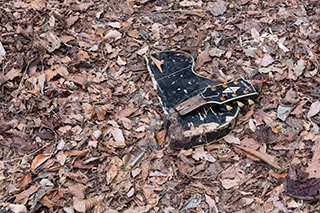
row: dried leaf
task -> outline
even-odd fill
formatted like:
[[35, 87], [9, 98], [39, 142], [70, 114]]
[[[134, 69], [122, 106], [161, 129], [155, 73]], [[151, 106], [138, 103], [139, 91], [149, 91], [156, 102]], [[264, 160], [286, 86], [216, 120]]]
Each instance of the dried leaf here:
[[200, 160], [204, 160], [210, 162], [215, 162], [216, 160], [213, 156], [206, 152], [203, 147], [198, 147], [200, 148], [196, 148], [192, 156], [192, 158], [193, 158], [198, 161]]
[[109, 130], [113, 137], [115, 141], [121, 142], [123, 143], [125, 142], [125, 138], [124, 137], [121, 129], [115, 127], [111, 127], [110, 130]]
[[45, 162], [51, 157], [51, 154], [40, 154], [36, 156], [33, 160], [31, 165], [31, 169], [34, 170], [36, 169]]
[[227, 142], [231, 144], [240, 144], [240, 139], [232, 135], [228, 134], [229, 135], [226, 135], [223, 139]]
[[52, 32], [47, 32], [40, 35], [40, 37], [44, 39], [41, 39], [41, 43], [44, 48], [48, 50], [50, 53], [59, 48], [61, 45], [60, 39]]
[[4, 57], [6, 54], [6, 52], [1, 42], [0, 43], [0, 57]]
[[306, 167], [306, 172], [308, 172], [310, 178], [320, 178], [320, 137], [317, 137], [317, 141], [316, 139], [313, 149], [314, 150], [312, 159], [310, 163], [309, 162], [307, 169]]
[[281, 168], [275, 160], [275, 157], [266, 153], [260, 152], [250, 148], [242, 146], [236, 145], [234, 145], [238, 148], [256, 157], [270, 165], [275, 168], [280, 170]]
[[279, 105], [277, 109], [277, 116], [280, 120], [285, 121], [289, 115], [292, 109], [292, 107], [290, 106], [285, 106]]
[[109, 31], [108, 31], [106, 35], [103, 37], [106, 39], [110, 39], [119, 40], [122, 36], [122, 35], [119, 31], [115, 30], [111, 30]]
[[26, 207], [25, 205], [15, 204], [9, 204], [8, 207], [13, 213], [26, 213], [28, 212]]
[[274, 60], [269, 54], [265, 54], [261, 61], [260, 65], [264, 67], [266, 67], [273, 63], [274, 61]]
[[307, 115], [308, 118], [310, 118], [314, 116], [319, 113], [320, 109], [320, 101], [315, 101], [317, 102], [312, 103], [309, 111]]
[[86, 199], [80, 199], [76, 197], [74, 198], [73, 207], [76, 211], [81, 212], [87, 212], [95, 206], [100, 202], [102, 201], [102, 197], [99, 197], [97, 196], [92, 198]]
[[118, 173], [118, 169], [115, 165], [111, 165], [107, 171], [106, 178], [107, 184], [111, 184], [114, 179], [117, 175]]
[[216, 204], [215, 200], [210, 197], [211, 196], [205, 195], [205, 199], [207, 203], [212, 211], [209, 211], [213, 213], [217, 213], [219, 212], [217, 207]]
[[40, 184], [36, 184], [29, 187], [29, 188], [23, 191], [16, 195], [15, 194], [15, 198], [14, 203], [22, 203], [20, 202], [27, 198], [31, 195], [38, 191], [41, 187], [41, 185]]
[[201, 7], [202, 5], [202, 1], [198, 0], [199, 1], [187, 0], [182, 0], [184, 1], [180, 1], [179, 4], [180, 7]]
[[255, 42], [260, 42], [261, 38], [260, 40], [260, 35], [257, 29], [256, 28], [252, 28], [251, 30], [251, 34]]
[[18, 188], [21, 188], [19, 189], [23, 188], [28, 185], [32, 182], [32, 176], [30, 172], [26, 173], [19, 181], [18, 184]]
[[205, 63], [210, 61], [212, 60], [209, 54], [208, 50], [204, 50], [206, 51], [202, 51], [198, 56], [196, 62], [196, 66], [195, 64], [196, 69], [202, 67]]
[[16, 77], [20, 76], [21, 72], [20, 70], [16, 69], [11, 69], [7, 74], [6, 72], [5, 76], [7, 80], [12, 80]]
[[144, 55], [148, 52], [149, 48], [149, 46], [146, 46], [142, 48], [136, 52], [138, 55]]
[[152, 63], [156, 65], [158, 69], [161, 73], [163, 72], [161, 66], [162, 66], [164, 62], [162, 59], [161, 61], [150, 55], [150, 59], [152, 60]]
[[299, 59], [297, 62], [296, 66], [293, 68], [294, 73], [296, 77], [297, 77], [301, 76], [305, 68], [304, 61], [303, 59]]
[[70, 193], [73, 194], [75, 198], [84, 199], [85, 197], [85, 193], [87, 186], [84, 185], [80, 183], [74, 183], [73, 185], [73, 183], [68, 186], [68, 188]]
[[46, 79], [46, 77], [44, 73], [38, 76], [38, 85], [40, 89], [41, 94], [45, 93], [44, 92], [44, 86]]
[[224, 14], [227, 8], [226, 6], [226, 2], [222, 0], [219, 0], [215, 2], [208, 5], [209, 6], [209, 10], [212, 15], [215, 16], [219, 16]]

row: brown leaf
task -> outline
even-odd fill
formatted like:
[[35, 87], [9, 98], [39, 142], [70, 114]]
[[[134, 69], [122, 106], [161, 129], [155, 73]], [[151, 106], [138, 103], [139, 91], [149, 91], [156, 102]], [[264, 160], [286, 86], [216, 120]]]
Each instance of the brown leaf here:
[[212, 60], [209, 54], [208, 50], [204, 50], [206, 51], [202, 51], [198, 56], [196, 62], [196, 66], [195, 64], [196, 69], [200, 68], [201, 67], [207, 62], [211, 61]]
[[88, 78], [86, 74], [75, 74], [73, 75], [72, 75], [68, 77], [68, 81], [71, 81], [80, 85], [84, 87], [86, 87], [88, 83]]
[[150, 59], [152, 60], [152, 63], [156, 65], [158, 69], [161, 73], [163, 72], [161, 66], [162, 66], [164, 62], [162, 59], [161, 61], [150, 55]]
[[67, 187], [69, 188], [69, 192], [74, 195], [74, 197], [81, 199], [84, 199], [85, 197], [85, 193], [87, 186], [84, 185], [80, 183], [73, 183], [75, 184], [71, 184]]
[[317, 140], [315, 142], [313, 150], [314, 150], [312, 159], [310, 163], [309, 162], [307, 169], [306, 167], [306, 172], [308, 172], [310, 178], [320, 178], [320, 137], [317, 137]]
[[51, 157], [51, 154], [40, 154], [36, 156], [33, 160], [31, 165], [31, 169], [34, 170], [36, 169], [45, 162]]
[[249, 148], [242, 146], [236, 145], [234, 146], [256, 157], [268, 164], [275, 168], [280, 170], [281, 168], [275, 160], [275, 157], [266, 153], [263, 153], [250, 148]]
[[[251, 34], [255, 42], [260, 42], [260, 35], [257, 29], [256, 28], [252, 28], [251, 30]], [[255, 56], [255, 53], [254, 54]]]
[[19, 69], [12, 69], [7, 73], [6, 72], [5, 76], [7, 80], [12, 80], [16, 77], [20, 76], [21, 72]]
[[99, 196], [97, 196], [92, 198], [86, 199], [80, 199], [76, 197], [74, 198], [73, 207], [75, 210], [82, 213], [83, 212], [87, 212], [95, 206], [100, 202], [101, 202], [103, 198]]
[[111, 184], [114, 179], [117, 175], [118, 173], [118, 169], [115, 165], [111, 165], [107, 171], [106, 178], [107, 184]]
[[78, 21], [79, 17], [80, 16], [75, 15], [76, 16], [71, 16], [65, 20], [69, 28], [70, 27], [77, 21]]
[[161, 147], [163, 146], [166, 141], [166, 135], [167, 133], [165, 129], [164, 129], [160, 131], [159, 131], [156, 136], [157, 142]]
[[30, 172], [26, 173], [19, 181], [18, 184], [18, 188], [21, 188], [19, 189], [23, 188], [28, 185], [32, 182], [32, 176]]
[[16, 195], [15, 198], [14, 203], [19, 203], [23, 202], [23, 200], [27, 198], [31, 195], [38, 191], [41, 187], [41, 185], [40, 184], [36, 184], [31, 186], [27, 189]]
[[51, 32], [47, 32], [40, 35], [41, 39], [42, 38], [40, 42], [45, 49], [47, 49], [47, 51], [51, 53], [52, 52], [60, 47], [61, 45], [60, 39], [54, 34], [56, 33]]
[[223, 138], [227, 143], [234, 144], [240, 144], [240, 139], [239, 138], [229, 134], [224, 137]]

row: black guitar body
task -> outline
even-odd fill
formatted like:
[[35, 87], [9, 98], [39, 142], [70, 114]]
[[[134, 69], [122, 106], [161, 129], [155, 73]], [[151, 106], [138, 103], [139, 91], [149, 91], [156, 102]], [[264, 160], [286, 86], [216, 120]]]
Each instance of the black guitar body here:
[[[158, 54], [154, 53], [146, 58], [148, 69], [158, 95], [163, 107], [164, 112], [168, 119], [168, 135], [171, 147], [175, 149], [188, 148], [214, 141], [226, 135], [234, 123], [239, 111], [239, 107], [235, 102], [229, 101], [228, 104], [232, 107], [227, 110], [222, 103], [228, 102], [219, 100], [225, 98], [223, 92], [209, 89], [212, 88], [222, 88], [221, 84], [213, 80], [202, 77], [193, 72], [194, 60], [190, 54], [180, 51], [165, 51]], [[194, 98], [201, 101], [195, 101], [196, 106], [189, 110], [185, 110], [186, 113], [179, 113], [178, 106], [190, 100], [194, 100]], [[187, 104], [182, 106], [186, 108]], [[226, 86], [222, 89], [225, 90]]]

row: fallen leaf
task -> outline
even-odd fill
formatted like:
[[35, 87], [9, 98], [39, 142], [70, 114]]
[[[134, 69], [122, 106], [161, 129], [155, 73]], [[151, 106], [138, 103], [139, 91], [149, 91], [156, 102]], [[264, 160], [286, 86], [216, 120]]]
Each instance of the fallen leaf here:
[[142, 48], [136, 52], [138, 55], [145, 55], [149, 49], [149, 46], [146, 46]]
[[32, 182], [32, 176], [30, 172], [27, 172], [18, 182], [18, 188], [21, 188], [19, 189], [23, 188], [28, 185]]
[[78, 22], [79, 16], [77, 15], [73, 16], [71, 15], [70, 17], [65, 20], [67, 25], [68, 25], [69, 29], [77, 20]]
[[308, 118], [310, 118], [314, 116], [319, 113], [320, 109], [320, 101], [315, 101], [317, 102], [312, 103], [309, 111], [307, 115]]
[[51, 157], [51, 154], [40, 154], [36, 156], [33, 160], [31, 165], [31, 169], [34, 170], [36, 169], [45, 162]]
[[205, 195], [205, 199], [211, 210], [211, 211], [208, 212], [217, 213], [219, 212], [217, 207], [216, 204], [215, 200], [210, 197], [211, 196]]
[[44, 48], [48, 50], [50, 53], [57, 49], [61, 46], [61, 42], [59, 38], [52, 32], [47, 32], [40, 35], [41, 39], [42, 38], [40, 42]]
[[45, 73], [42, 73], [42, 74], [38, 76], [38, 85], [40, 89], [41, 94], [45, 93], [44, 92], [44, 86], [46, 79]]
[[196, 1], [188, 0], [182, 0], [184, 1], [180, 1], [179, 4], [180, 7], [201, 7], [202, 5], [202, 1], [200, 0]]
[[310, 178], [320, 178], [320, 137], [318, 136], [315, 142], [313, 149], [313, 155], [312, 159], [310, 163], [308, 163], [308, 167], [306, 168], [306, 172], [308, 172]]
[[102, 197], [97, 196], [92, 198], [86, 199], [80, 199], [76, 197], [74, 198], [73, 207], [75, 210], [82, 213], [83, 212], [87, 212], [95, 206], [100, 202], [102, 201]]
[[68, 188], [70, 193], [75, 197], [80, 199], [84, 199], [85, 197], [85, 192], [87, 188], [88, 187], [80, 183], [73, 183], [68, 186]]
[[112, 127], [111, 126], [110, 130], [109, 130], [113, 137], [115, 141], [121, 142], [125, 142], [125, 138], [124, 137], [121, 129], [120, 128]]
[[261, 61], [260, 65], [264, 67], [266, 67], [273, 63], [274, 61], [274, 60], [269, 54], [265, 54]]
[[106, 180], [107, 184], [111, 184], [114, 179], [117, 175], [118, 173], [118, 169], [115, 165], [111, 165], [107, 171], [106, 176]]
[[9, 204], [8, 207], [13, 213], [26, 213], [28, 212], [26, 207], [25, 205], [15, 204]]
[[38, 191], [41, 187], [41, 185], [40, 184], [36, 184], [29, 187], [29, 188], [23, 191], [16, 195], [15, 194], [15, 198], [14, 203], [20, 203], [31, 195]]
[[15, 78], [16, 77], [20, 76], [21, 72], [21, 70], [15, 69], [11, 69], [10, 71], [5, 74], [5, 76], [7, 80], [11, 80]]
[[161, 66], [162, 66], [164, 62], [162, 59], [161, 61], [154, 57], [150, 55], [150, 59], [152, 60], [152, 63], [156, 65], [158, 69], [161, 73], [163, 72]]
[[209, 6], [209, 10], [212, 15], [215, 16], [219, 16], [224, 14], [227, 8], [226, 6], [226, 2], [222, 0], [218, 0], [218, 1], [212, 3], [207, 6]]
[[0, 43], [0, 57], [4, 57], [6, 54], [6, 52], [1, 42]]
[[122, 35], [119, 31], [115, 30], [109, 30], [105, 36], [103, 37], [106, 39], [110, 39], [119, 40], [122, 36]]
[[236, 145], [234, 146], [256, 157], [273, 167], [280, 170], [281, 168], [276, 161], [274, 156], [270, 155], [266, 153], [260, 152], [250, 148], [242, 146]]
[[301, 76], [305, 68], [304, 61], [303, 59], [299, 59], [297, 62], [296, 66], [293, 68], [294, 73], [296, 77], [297, 77]]
[[119, 66], [123, 66], [127, 64], [126, 63], [124, 60], [123, 61], [119, 55], [117, 59], [117, 63]]
[[241, 143], [239, 138], [236, 137], [232, 135], [229, 134], [224, 137], [223, 138], [227, 143], [234, 144], [240, 144]]
[[292, 109], [292, 107], [291, 106], [287, 106], [279, 105], [277, 109], [277, 116], [280, 120], [285, 121], [289, 115]]
[[251, 30], [251, 34], [255, 42], [260, 42], [261, 38], [260, 40], [260, 35], [257, 29], [256, 28], [252, 28]]
[[206, 51], [202, 51], [198, 56], [196, 62], [196, 66], [195, 64], [196, 69], [200, 68], [201, 67], [207, 62], [211, 61], [212, 60], [209, 54], [208, 50], [204, 50]]

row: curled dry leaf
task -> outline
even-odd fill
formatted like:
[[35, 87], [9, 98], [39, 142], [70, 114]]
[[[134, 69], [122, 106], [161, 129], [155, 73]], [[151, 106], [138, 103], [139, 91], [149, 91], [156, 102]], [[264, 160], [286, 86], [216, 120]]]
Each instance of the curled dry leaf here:
[[36, 156], [33, 160], [31, 165], [31, 169], [34, 170], [36, 169], [45, 162], [51, 157], [51, 154], [40, 154]]

